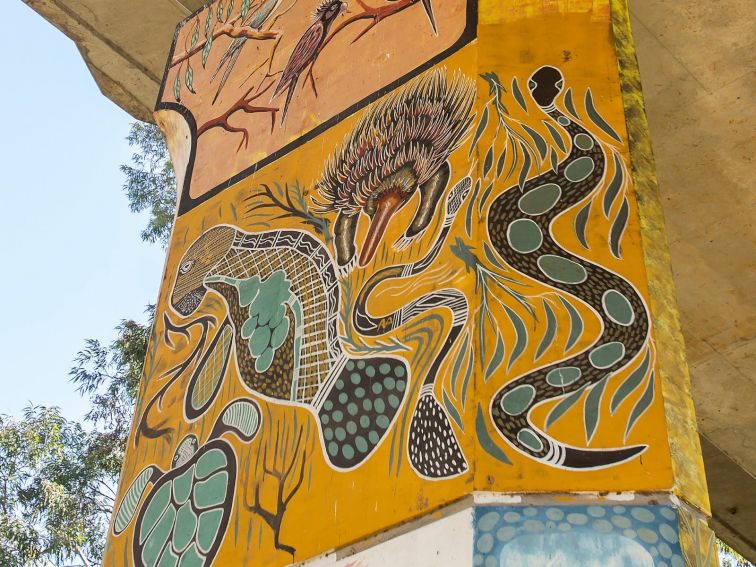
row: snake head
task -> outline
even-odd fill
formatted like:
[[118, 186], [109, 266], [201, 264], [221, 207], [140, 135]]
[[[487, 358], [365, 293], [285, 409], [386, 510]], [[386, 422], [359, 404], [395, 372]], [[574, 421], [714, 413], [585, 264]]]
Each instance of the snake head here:
[[470, 191], [472, 184], [471, 176], [467, 176], [456, 183], [451, 189], [447, 198], [446, 209], [447, 217], [454, 217], [461, 207]]
[[564, 78], [560, 70], [551, 66], [542, 66], [533, 73], [528, 81], [528, 88], [533, 98], [540, 108], [547, 108], [552, 106], [556, 98], [562, 91], [564, 84]]
[[178, 272], [171, 296], [171, 304], [175, 311], [184, 316], [192, 314], [198, 307], [202, 301], [207, 290], [204, 284], [206, 276], [211, 273], [214, 267], [224, 258], [231, 248], [237, 231], [232, 227], [225, 225], [220, 225], [212, 228], [196, 239], [184, 254], [179, 265]]

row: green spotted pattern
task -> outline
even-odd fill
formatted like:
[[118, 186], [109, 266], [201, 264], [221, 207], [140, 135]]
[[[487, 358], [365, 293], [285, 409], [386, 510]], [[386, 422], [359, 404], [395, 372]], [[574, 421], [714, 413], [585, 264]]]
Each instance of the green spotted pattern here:
[[319, 412], [319, 416], [327, 458], [333, 465], [340, 468], [351, 468], [362, 462], [385, 435], [404, 398], [407, 388], [407, 370], [404, 362], [393, 358], [379, 357], [371, 359], [348, 360]]
[[190, 566], [204, 567], [211, 564], [217, 543], [223, 534], [221, 528], [230, 510], [236, 466], [230, 449], [225, 441], [218, 440], [207, 445], [179, 468], [168, 472], [159, 480], [146, 500], [135, 529], [134, 554], [137, 565], [141, 567]]

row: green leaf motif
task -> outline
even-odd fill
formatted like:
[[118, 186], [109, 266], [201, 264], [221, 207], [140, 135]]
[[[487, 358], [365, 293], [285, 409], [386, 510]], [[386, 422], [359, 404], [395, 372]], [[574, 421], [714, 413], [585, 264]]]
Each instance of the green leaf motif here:
[[502, 270], [506, 270], [507, 269], [499, 260], [488, 244], [484, 240], [483, 245], [484, 254], [488, 261], [496, 267]]
[[555, 127], [548, 121], [544, 119], [543, 123], [547, 128], [554, 142], [557, 146], [562, 152], [567, 152], [566, 147], [564, 142], [561, 136]]
[[611, 208], [623, 184], [624, 178], [624, 173], [620, 156], [616, 153], [613, 153], [615, 171], [612, 180], [606, 190], [603, 200], [603, 207], [604, 215], [608, 218]]
[[550, 153], [550, 166], [553, 172], [556, 173], [558, 172], [558, 157], [556, 152], [554, 148], [551, 148]]
[[202, 64], [203, 68], [206, 66], [207, 60], [210, 53], [213, 41], [212, 37], [208, 37], [202, 53]]
[[482, 195], [479, 201], [478, 210], [479, 214], [481, 214], [484, 207], [492, 191], [494, 184], [492, 180], [486, 187], [482, 194]]
[[177, 74], [175, 79], [174, 82], [173, 89], [174, 97], [178, 103], [181, 101], [181, 80], [179, 74]]
[[490, 378], [503, 361], [505, 353], [505, 347], [500, 333], [497, 329], [496, 334], [496, 343], [495, 348], [486, 368], [484, 378], [484, 382], [487, 383]]
[[567, 89], [565, 94], [564, 101], [565, 106], [568, 111], [575, 119], [579, 119], [579, 116], [575, 108], [573, 98], [572, 89], [571, 87]]
[[573, 392], [560, 401], [549, 413], [546, 419], [545, 426], [546, 431], [567, 412], [571, 408], [577, 403], [589, 384], [586, 384]]
[[547, 301], [543, 299], [543, 304], [546, 317], [547, 326], [541, 341], [538, 346], [536, 351], [535, 360], [538, 360], [550, 347], [553, 343], [556, 336], [557, 328], [557, 319], [552, 309]]
[[481, 119], [475, 132], [468, 154], [468, 158], [472, 156], [472, 154], [488, 124], [489, 118], [489, 113], [488, 106], [485, 106], [483, 110], [481, 115]]
[[462, 385], [461, 396], [463, 410], [465, 408], [466, 404], [468, 387], [470, 383], [470, 377], [471, 379], [474, 363], [474, 354], [471, 352]]
[[527, 344], [528, 335], [526, 327], [522, 319], [512, 310], [508, 307], [504, 306], [506, 312], [511, 322], [516, 334], [516, 340], [508, 361], [507, 370], [511, 369], [512, 365], [518, 360], [523, 353]]
[[528, 177], [532, 161], [529, 150], [526, 147], [521, 141], [519, 144], [523, 154], [523, 164], [519, 175], [518, 184], [521, 191], [523, 191], [527, 177]]
[[195, 47], [198, 41], [199, 37], [199, 22], [196, 22], [195, 25], [194, 30], [191, 37], [190, 44], [190, 49]]
[[493, 164], [493, 151], [494, 149], [492, 144], [486, 153], [484, 160], [483, 171], [483, 176], [486, 177], [490, 171]]
[[516, 77], [513, 77], [512, 84], [512, 93], [518, 105], [527, 113], [528, 109], [525, 100], [521, 91]]
[[643, 394], [636, 403], [629, 417], [625, 433], [625, 440], [626, 440], [638, 420], [646, 411], [653, 401], [654, 395], [655, 372], [652, 371], [649, 378], [647, 386]]
[[205, 23], [205, 28], [204, 30], [206, 38], [210, 37], [211, 28], [213, 20], [213, 10], [209, 9], [207, 13], [207, 15]]
[[470, 204], [468, 207], [465, 222], [465, 227], [466, 233], [469, 237], [471, 236], [472, 218], [474, 210], [473, 203], [475, 203], [477, 199], [480, 190], [481, 184], [481, 180], [477, 179], [475, 184], [473, 190], [470, 200]]
[[590, 444], [596, 431], [600, 416], [600, 405], [608, 380], [608, 374], [598, 382], [591, 390], [586, 398], [584, 405], [584, 422], [586, 441]]
[[506, 148], [502, 150], [502, 151], [497, 161], [496, 170], [496, 178], [500, 177], [503, 171], [506, 159], [507, 153]]
[[223, 16], [223, 3], [221, 0], [218, 4], [216, 14], [216, 18], [218, 22], [222, 22]]
[[464, 428], [461, 416], [459, 412], [447, 395], [446, 390], [442, 387], [442, 396], [444, 405], [448, 413], [460, 429], [460, 430], [464, 432]]
[[452, 370], [451, 385], [452, 392], [456, 392], [458, 380], [463, 362], [467, 352], [470, 336], [468, 331], [465, 335], [463, 343], [457, 354]]
[[234, 6], [234, 0], [230, 0], [226, 12], [226, 19], [227, 21], [230, 17]]
[[585, 101], [586, 111], [592, 122], [613, 139], [622, 144], [622, 139], [603, 118], [599, 113], [595, 107], [592, 94], [590, 88], [586, 89]]
[[243, 0], [241, 5], [240, 12], [242, 18], [244, 19], [247, 15], [249, 10], [250, 4], [250, 0]]
[[588, 249], [590, 248], [587, 241], [587, 226], [592, 202], [588, 201], [577, 214], [574, 221], [574, 227], [575, 233], [580, 243], [584, 248]]
[[615, 258], [621, 258], [621, 241], [626, 228], [629, 215], [629, 204], [627, 198], [625, 198], [616, 217], [613, 222], [610, 231], [610, 239], [609, 237], [611, 252]]
[[558, 297], [567, 311], [570, 319], [570, 332], [566, 342], [564, 351], [565, 353], [571, 349], [578, 341], [582, 335], [584, 325], [581, 317], [578, 311], [574, 307], [574, 306], [561, 296]]
[[479, 403], [477, 410], [476, 419], [476, 434], [481, 447], [491, 456], [498, 461], [504, 464], [509, 465], [513, 464], [507, 456], [505, 452], [494, 442], [487, 430], [484, 415]]
[[191, 65], [187, 65], [187, 68], [185, 74], [185, 84], [187, 88], [191, 93], [196, 94], [193, 88], [193, 70]]
[[649, 348], [647, 349], [643, 360], [639, 366], [626, 378], [613, 395], [610, 405], [610, 412], [613, 415], [622, 403], [642, 382], [647, 375], [651, 360]]
[[530, 127], [525, 124], [521, 124], [535, 144], [541, 159], [543, 161], [546, 157], [548, 149], [548, 145], [545, 139], [537, 131]]

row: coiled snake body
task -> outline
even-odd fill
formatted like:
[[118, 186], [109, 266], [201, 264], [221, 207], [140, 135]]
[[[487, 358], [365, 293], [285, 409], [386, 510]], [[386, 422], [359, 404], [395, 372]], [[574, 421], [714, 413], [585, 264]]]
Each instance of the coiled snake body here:
[[556, 167], [527, 181], [522, 192], [516, 186], [502, 193], [490, 206], [487, 223], [489, 237], [496, 251], [510, 266], [529, 277], [548, 284], [585, 302], [602, 320], [602, 335], [592, 347], [570, 358], [540, 368], [509, 382], [494, 395], [490, 407], [490, 415], [498, 431], [518, 451], [554, 466], [572, 469], [599, 468], [627, 460], [641, 453], [647, 447], [642, 445], [613, 449], [583, 449], [561, 443], [537, 430], [529, 420], [529, 413], [538, 404], [587, 388], [626, 366], [643, 348], [649, 332], [648, 314], [644, 303], [634, 286], [616, 274], [565, 250], [555, 239], [551, 231], [552, 222], [561, 214], [588, 196], [599, 187], [606, 168], [606, 157], [597, 139], [587, 130], [557, 109], [553, 104], [563, 85], [562, 73], [554, 67], [542, 67], [531, 76], [529, 87], [534, 98], [543, 111], [567, 133], [571, 142], [570, 152]]

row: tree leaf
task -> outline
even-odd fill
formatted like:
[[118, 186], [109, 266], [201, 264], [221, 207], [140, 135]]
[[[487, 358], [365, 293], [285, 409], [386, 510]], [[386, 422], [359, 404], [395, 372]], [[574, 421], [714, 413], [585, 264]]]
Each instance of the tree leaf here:
[[588, 249], [590, 248], [587, 241], [587, 225], [591, 208], [592, 201], [588, 201], [580, 210], [577, 214], [574, 220], [574, 227], [575, 233], [579, 241], [584, 248]]
[[584, 326], [581, 316], [574, 306], [563, 297], [559, 295], [559, 298], [567, 311], [570, 319], [570, 332], [564, 348], [565, 353], [573, 347], [581, 337], [583, 332]]
[[567, 110], [575, 119], [579, 119], [579, 116], [575, 108], [573, 98], [572, 91], [571, 87], [566, 90], [564, 99], [564, 103]]
[[504, 464], [511, 465], [512, 463], [505, 453], [493, 440], [487, 430], [484, 416], [480, 404], [478, 404], [476, 419], [476, 434], [481, 447], [491, 456], [498, 461]]
[[484, 382], [487, 383], [490, 378], [503, 361], [505, 353], [505, 347], [500, 333], [497, 328], [496, 335], [496, 343], [494, 351], [486, 367], [484, 378]]
[[468, 158], [470, 158], [479, 140], [486, 128], [488, 124], [489, 118], [489, 111], [488, 106], [485, 106], [482, 112], [480, 121], [473, 137], [470, 148], [468, 154]]
[[478, 179], [475, 184], [473, 190], [470, 201], [470, 205], [468, 207], [465, 222], [465, 229], [469, 238], [471, 236], [471, 232], [472, 218], [474, 210], [473, 203], [475, 203], [479, 192], [480, 191], [481, 181], [482, 180]]
[[462, 407], [465, 408], [467, 398], [467, 394], [468, 388], [472, 374], [473, 367], [474, 361], [474, 352], [471, 352], [462, 385], [461, 394]]
[[222, 22], [223, 16], [223, 4], [222, 0], [218, 2], [218, 4], [216, 14], [216, 18], [219, 23]]
[[638, 420], [646, 411], [653, 401], [654, 395], [655, 372], [652, 371], [649, 378], [647, 386], [643, 394], [636, 403], [629, 417], [624, 438], [626, 441], [630, 433]]
[[494, 148], [492, 144], [487, 151], [484, 159], [483, 170], [483, 176], [486, 177], [491, 169], [493, 162], [493, 152]]
[[177, 74], [175, 78], [173, 87], [174, 97], [178, 103], [181, 101], [181, 81], [180, 76], [177, 72]]
[[611, 226], [610, 235], [610, 246], [613, 256], [617, 258], [621, 258], [621, 242], [627, 223], [629, 215], [629, 204], [627, 198], [625, 198], [619, 211]]
[[615, 169], [613, 177], [604, 195], [603, 202], [603, 207], [604, 215], [608, 218], [611, 208], [623, 184], [624, 177], [624, 173], [620, 156], [615, 152], [613, 152], [614, 164]]
[[246, 18], [247, 15], [249, 10], [250, 4], [250, 0], [243, 0], [241, 5], [240, 12], [242, 19]]
[[535, 144], [539, 154], [542, 161], [545, 160], [547, 153], [548, 149], [548, 145], [545, 139], [537, 131], [525, 124], [522, 124], [522, 126], [528, 134]]
[[229, 19], [233, 9], [234, 5], [234, 0], [230, 0], [226, 12], [226, 20], [228, 20]]
[[486, 202], [492, 191], [494, 184], [492, 180], [487, 186], [482, 195], [479, 201], [478, 210], [479, 214], [481, 214]]
[[625, 399], [640, 385], [647, 374], [649, 369], [651, 358], [649, 349], [647, 349], [643, 360], [639, 366], [626, 378], [615, 392], [610, 403], [610, 411], [612, 416]]
[[532, 161], [530, 154], [524, 144], [520, 141], [520, 146], [522, 150], [523, 154], [523, 164], [519, 174], [518, 183], [521, 191], [525, 190], [524, 189], [525, 183], [529, 174], [530, 168]]
[[459, 412], [447, 395], [445, 388], [442, 388], [442, 396], [443, 402], [447, 412], [461, 430], [464, 432], [464, 428], [461, 416]]
[[585, 400], [584, 407], [584, 422], [586, 441], [590, 444], [597, 428], [600, 417], [600, 405], [608, 380], [608, 374], [593, 386]]
[[528, 109], [524, 98], [521, 91], [516, 77], [513, 77], [512, 82], [512, 93], [518, 105], [527, 113]]
[[496, 170], [496, 178], [500, 177], [504, 167], [507, 155], [506, 146], [505, 146], [500, 155], [497, 161]]
[[207, 61], [209, 55], [212, 47], [213, 41], [212, 37], [208, 37], [204, 46], [202, 54], [202, 60], [201, 60], [203, 68], [205, 68]]
[[191, 38], [190, 43], [190, 49], [195, 47], [198, 41], [199, 37], [199, 22], [196, 22], [195, 25]]
[[458, 352], [457, 356], [453, 365], [451, 380], [451, 388], [453, 394], [457, 389], [457, 384], [460, 371], [467, 352], [470, 337], [469, 332], [466, 334], [462, 345]]
[[585, 101], [586, 111], [592, 122], [613, 139], [622, 144], [622, 139], [603, 118], [599, 113], [595, 107], [592, 94], [590, 88], [586, 89]]
[[484, 254], [490, 263], [496, 267], [502, 270], [506, 270], [507, 269], [498, 259], [494, 253], [491, 249], [487, 242], [483, 241], [483, 246]]
[[196, 94], [193, 88], [193, 71], [192, 67], [188, 63], [184, 79], [187, 88], [191, 93]]
[[545, 426], [545, 430], [547, 430], [557, 421], [570, 409], [577, 403], [589, 384], [585, 384], [577, 390], [568, 395], [559, 402], [549, 413], [546, 419]]
[[556, 336], [557, 328], [557, 320], [555, 315], [548, 302], [544, 298], [543, 305], [546, 316], [546, 321], [547, 325], [543, 336], [537, 348], [535, 356], [536, 361], [550, 348]]
[[544, 119], [543, 123], [547, 128], [554, 142], [559, 148], [562, 152], [567, 152], [566, 147], [564, 142], [562, 138], [556, 128], [548, 121]]
[[507, 370], [511, 369], [512, 365], [518, 360], [523, 353], [527, 344], [528, 336], [527, 329], [523, 321], [516, 312], [515, 312], [505, 305], [504, 308], [511, 322], [516, 334], [516, 340], [511, 352], [507, 366]]
[[206, 18], [205, 23], [205, 28], [204, 30], [206, 38], [210, 37], [211, 28], [213, 20], [213, 11], [212, 9], [208, 9]]
[[551, 148], [550, 153], [550, 166], [552, 170], [554, 173], [558, 173], [558, 158], [556, 152], [554, 148]]

